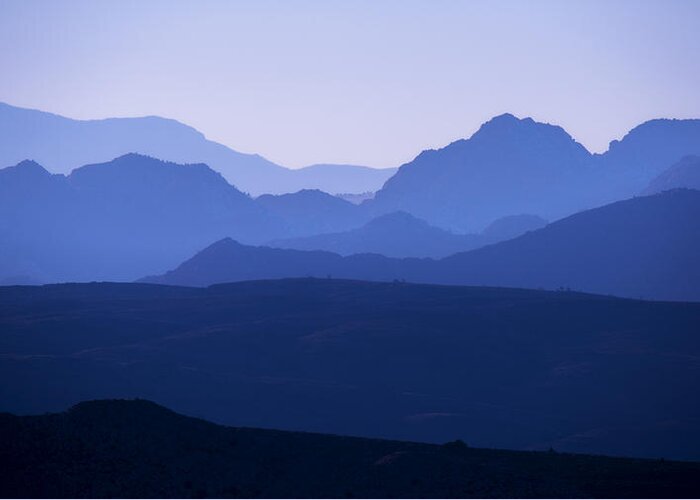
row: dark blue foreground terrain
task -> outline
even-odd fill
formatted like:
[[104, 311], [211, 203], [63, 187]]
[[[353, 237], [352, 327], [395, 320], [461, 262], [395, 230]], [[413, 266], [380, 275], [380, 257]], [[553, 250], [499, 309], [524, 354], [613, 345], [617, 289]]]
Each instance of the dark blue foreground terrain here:
[[111, 401], [84, 402], [64, 413], [27, 417], [0, 414], [0, 460], [3, 465], [3, 479], [0, 483], [0, 497], [95, 498], [201, 498], [205, 497], [246, 498], [502, 498], [697, 498], [700, 493], [700, 463], [629, 459], [544, 452], [521, 452], [470, 448], [460, 440], [438, 445], [243, 428], [222, 427], [201, 420], [185, 417], [146, 401]]
[[478, 447], [547, 450], [672, 459], [700, 460], [700, 403], [696, 395], [700, 377], [700, 304], [640, 301], [573, 293], [509, 289], [359, 282], [324, 279], [291, 279], [239, 283], [201, 288], [102, 283], [0, 288], [0, 411], [25, 414], [59, 411], [87, 399], [139, 397], [152, 400], [178, 411], [224, 424], [439, 443], [459, 439]]

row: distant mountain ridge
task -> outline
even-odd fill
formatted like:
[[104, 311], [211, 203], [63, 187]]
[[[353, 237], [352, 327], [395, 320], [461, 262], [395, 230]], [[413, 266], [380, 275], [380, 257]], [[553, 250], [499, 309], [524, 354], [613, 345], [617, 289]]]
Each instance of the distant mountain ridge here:
[[529, 118], [521, 120], [507, 113], [496, 117], [485, 123], [471, 138], [457, 141], [439, 150], [424, 151], [412, 161], [402, 166], [368, 204], [373, 209], [380, 212], [404, 210], [436, 225], [462, 232], [478, 232], [496, 219], [518, 213], [534, 214], [551, 220], [577, 208], [582, 202], [571, 194], [589, 182], [587, 174], [593, 156], [560, 127], [539, 123]]
[[233, 235], [244, 241], [263, 241], [283, 232], [282, 222], [271, 216], [250, 198], [226, 182], [222, 176], [203, 164], [179, 165], [140, 155], [128, 154], [107, 163], [90, 165], [76, 169], [69, 175], [51, 174], [34, 162], [28, 161], [0, 170], [0, 229], [4, 243], [0, 248], [0, 277], [23, 275], [42, 282], [67, 280], [132, 279], [155, 268], [168, 268], [211, 241]]
[[513, 216], [497, 221], [480, 234], [454, 234], [433, 226], [405, 212], [393, 212], [373, 219], [361, 227], [344, 232], [321, 234], [299, 238], [276, 240], [267, 243], [273, 247], [306, 250], [323, 250], [345, 255], [364, 253], [375, 253], [390, 257], [426, 257], [439, 258], [518, 236], [526, 231], [538, 229], [547, 223], [537, 216]]
[[[177, 163], [205, 163], [218, 172], [239, 189], [252, 194], [292, 192], [307, 188], [321, 189], [330, 192], [361, 192], [378, 190], [385, 180], [395, 172], [391, 169], [372, 169], [364, 167], [325, 165], [296, 170], [286, 168], [269, 161], [259, 155], [241, 153], [208, 139], [199, 131], [175, 120], [152, 116], [132, 118], [111, 118], [99, 120], [76, 120], [41, 111], [21, 108], [0, 102], [0, 165], [10, 165], [32, 158], [52, 172], [69, 174], [73, 169], [84, 165], [106, 162], [128, 153], [138, 153]], [[336, 191], [340, 185], [347, 185], [343, 190]]]
[[301, 190], [310, 189], [317, 189], [332, 194], [343, 194], [347, 193], [360, 194], [379, 190], [388, 179], [395, 174], [398, 168], [372, 168], [364, 166], [341, 164], [315, 164], [293, 170], [293, 179], [289, 180], [286, 189], [291, 193]]
[[341, 198], [331, 195], [320, 190], [305, 189], [297, 192], [279, 195], [263, 195], [255, 199], [256, 204], [264, 208], [269, 212], [285, 222], [287, 233], [293, 237], [306, 236], [348, 230], [362, 225], [370, 218], [366, 210]]
[[[221, 175], [203, 164], [181, 165], [131, 153], [106, 163], [87, 165], [76, 169], [69, 175], [51, 174], [36, 162], [28, 161], [0, 170], [0, 232], [5, 243], [0, 248], [0, 281], [7, 283], [108, 280], [132, 280], [144, 275], [166, 271], [211, 242], [228, 236], [249, 244], [259, 244], [272, 240], [348, 231], [366, 224], [372, 217], [367, 209], [318, 190], [305, 190], [285, 195], [265, 195], [252, 199], [229, 184]], [[465, 248], [451, 244], [453, 237], [438, 229], [429, 234], [411, 230], [411, 224], [395, 227], [389, 243], [395, 247], [400, 240], [406, 248], [432, 248], [435, 253], [445, 254]], [[389, 247], [379, 245], [358, 250], [390, 251]], [[381, 234], [385, 241], [388, 234]]]
[[247, 279], [272, 279], [286, 277], [334, 277], [381, 281], [404, 280], [423, 283], [500, 286], [527, 288], [566, 289], [628, 297], [664, 300], [700, 300], [700, 190], [673, 190], [651, 196], [634, 198], [579, 213], [513, 239], [467, 252], [458, 253], [440, 260], [422, 259], [397, 259], [368, 254], [358, 254], [345, 257], [333, 253], [248, 247], [226, 240], [213, 245], [164, 275], [145, 279], [153, 283], [200, 286]]
[[529, 213], [551, 220], [635, 195], [657, 174], [687, 154], [700, 154], [700, 120], [653, 120], [640, 125], [631, 131], [620, 141], [613, 141], [609, 150], [601, 155], [592, 155], [560, 127], [504, 114], [485, 123], [471, 138], [456, 141], [441, 149], [425, 151], [401, 168], [370, 201], [365, 202], [375, 215], [400, 210], [404, 210], [437, 226], [463, 232], [479, 231], [498, 218], [517, 213]]

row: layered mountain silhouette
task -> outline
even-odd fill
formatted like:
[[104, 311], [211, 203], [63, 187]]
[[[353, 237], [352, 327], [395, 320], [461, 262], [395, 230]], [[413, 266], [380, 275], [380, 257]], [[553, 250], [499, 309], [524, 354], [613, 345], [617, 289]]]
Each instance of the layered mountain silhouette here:
[[0, 103], [0, 165], [12, 165], [30, 157], [54, 173], [68, 174], [75, 168], [88, 164], [104, 162], [128, 153], [138, 153], [177, 163], [205, 163], [218, 172], [239, 189], [252, 194], [294, 192], [308, 187], [331, 192], [360, 192], [377, 190], [394, 171], [347, 165], [320, 165], [298, 170], [289, 169], [273, 163], [258, 155], [241, 153], [208, 139], [195, 129], [174, 120], [153, 116], [134, 118], [113, 118], [101, 120], [74, 120], [53, 114]]
[[440, 150], [423, 151], [414, 161], [402, 166], [370, 203], [374, 210], [382, 212], [404, 210], [439, 226], [463, 232], [480, 231], [496, 219], [518, 213], [531, 213], [551, 220], [584, 207], [589, 183], [592, 155], [561, 128], [527, 119], [521, 120], [508, 113], [497, 117], [484, 124], [470, 139], [457, 141]]
[[498, 220], [481, 234], [473, 234], [459, 235], [433, 226], [405, 212], [395, 212], [375, 218], [360, 228], [342, 232], [271, 241], [269, 246], [302, 250], [323, 250], [345, 255], [367, 253], [374, 253], [392, 257], [432, 257], [437, 258], [468, 250], [518, 236], [527, 231], [537, 229], [545, 225], [545, 221], [535, 216], [513, 216]]
[[256, 429], [226, 427], [182, 415], [145, 400], [104, 400], [83, 402], [64, 412], [32, 416], [0, 415], [0, 434], [3, 444], [0, 455], [5, 468], [0, 494], [4, 498], [120, 498], [191, 498], [459, 498], [470, 497], [607, 498], [628, 497], [693, 498], [700, 494], [700, 464], [694, 463], [562, 454], [543, 451], [529, 453], [473, 448], [458, 439], [441, 445]]
[[700, 300], [700, 191], [682, 189], [623, 201], [573, 215], [515, 239], [443, 259], [439, 264], [440, 269], [435, 281], [442, 283], [476, 284], [553, 289], [561, 287], [627, 297], [673, 300]]
[[700, 119], [654, 119], [646, 122], [634, 128], [619, 141], [612, 141], [607, 152], [598, 157], [605, 170], [613, 174], [612, 179], [617, 181], [624, 193], [636, 193], [645, 187], [650, 180], [661, 172], [687, 155], [700, 155]]
[[687, 156], [677, 163], [670, 167], [652, 180], [642, 194], [646, 195], [658, 193], [666, 190], [680, 188], [686, 188], [700, 190], [700, 156]]
[[192, 286], [207, 286], [212, 284], [253, 280], [304, 277], [329, 278], [333, 277], [366, 280], [389, 281], [399, 279], [407, 272], [415, 272], [433, 263], [427, 259], [394, 259], [377, 254], [358, 254], [344, 257], [332, 252], [320, 251], [307, 251], [244, 245], [230, 238], [226, 238], [209, 246], [174, 269], [162, 275], [148, 276], [138, 281], [145, 283]]
[[319, 190], [303, 190], [295, 193], [279, 195], [262, 195], [255, 200], [258, 205], [264, 207], [267, 211], [285, 222], [287, 232], [294, 236], [304, 236], [341, 231], [360, 226], [370, 218], [367, 211], [347, 201]]
[[437, 226], [464, 232], [479, 231], [498, 218], [516, 213], [530, 213], [552, 220], [586, 209], [635, 195], [657, 174], [686, 155], [700, 153], [700, 120], [654, 120], [638, 126], [619, 141], [613, 141], [609, 150], [601, 155], [592, 155], [560, 127], [536, 122], [529, 118], [519, 119], [507, 113], [485, 123], [470, 139], [457, 141], [441, 149], [425, 151], [412, 161], [402, 166], [368, 204], [376, 214], [404, 210]]
[[84, 166], [66, 176], [49, 173], [37, 163], [28, 161], [0, 170], [0, 232], [3, 236], [0, 276], [25, 276], [38, 281], [109, 279], [113, 280], [134, 279], [157, 268], [165, 270], [212, 241], [228, 236], [251, 242], [262, 241], [283, 233], [283, 223], [270, 215], [250, 198], [233, 187], [219, 174], [202, 164], [178, 165], [139, 155], [129, 154], [107, 163]]
[[[272, 240], [346, 231], [362, 226], [370, 219], [370, 213], [364, 208], [318, 190], [304, 190], [293, 194], [261, 196], [254, 200], [227, 183], [223, 177], [203, 164], [179, 165], [136, 154], [128, 154], [106, 163], [89, 165], [76, 169], [69, 175], [51, 174], [36, 162], [26, 161], [0, 171], [0, 230], [5, 242], [1, 248], [0, 281], [5, 284], [18, 284], [62, 281], [129, 280], [172, 268], [212, 241], [228, 237], [248, 243], [261, 243]], [[380, 221], [364, 230], [378, 229], [387, 245], [373, 245], [367, 240], [360, 241], [357, 251], [390, 253], [405, 244], [407, 255], [444, 255], [485, 243], [481, 238], [471, 246], [469, 238], [456, 237], [436, 228], [426, 233], [421, 229], [426, 225], [417, 221], [418, 231], [412, 229], [415, 224], [394, 224], [391, 230]]]
[[556, 289], [563, 288], [628, 297], [670, 300], [700, 300], [700, 191], [680, 189], [651, 196], [634, 198], [576, 214], [510, 240], [437, 260], [423, 259], [395, 259], [366, 254], [342, 257], [338, 254], [244, 246], [230, 240], [220, 241], [163, 276], [146, 278], [148, 282], [200, 286], [229, 281], [311, 276], [318, 277], [330, 276], [357, 279], [382, 280], [404, 280], [429, 283]]
[[[199, 288], [107, 283], [50, 285], [39, 287], [0, 287], [0, 346], [0, 373], [6, 383], [0, 384], [0, 410], [27, 415], [62, 410], [84, 399], [148, 397], [177, 411], [232, 425], [442, 443], [459, 439], [475, 447], [547, 450], [686, 460], [700, 459], [700, 401], [697, 397], [700, 304], [627, 300], [568, 292], [361, 282], [330, 279], [292, 279], [238, 283]], [[128, 420], [105, 409], [105, 417], [116, 426], [113, 436], [133, 429]], [[7, 439], [0, 439], [3, 453], [7, 453]], [[81, 447], [78, 436], [67, 445]], [[87, 434], [96, 430], [87, 423], [83, 428]]]

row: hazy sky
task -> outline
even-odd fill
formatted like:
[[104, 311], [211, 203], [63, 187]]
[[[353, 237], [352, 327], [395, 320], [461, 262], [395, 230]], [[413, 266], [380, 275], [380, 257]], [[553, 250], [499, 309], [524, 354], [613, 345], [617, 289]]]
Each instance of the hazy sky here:
[[700, 0], [676, 1], [421, 1], [181, 1], [0, 1], [0, 101], [50, 111], [76, 118], [157, 115], [174, 118], [198, 128], [208, 137], [241, 151], [258, 153], [291, 168], [324, 161], [392, 167], [409, 160], [422, 149], [441, 146], [474, 132], [487, 118], [506, 111], [561, 125], [592, 151], [601, 151], [639, 122], [655, 117], [700, 117]]

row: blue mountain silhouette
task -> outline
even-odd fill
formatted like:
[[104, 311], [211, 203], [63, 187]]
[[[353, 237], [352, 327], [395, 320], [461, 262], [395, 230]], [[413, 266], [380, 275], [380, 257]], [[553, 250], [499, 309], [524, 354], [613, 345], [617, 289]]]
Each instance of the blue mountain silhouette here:
[[294, 192], [308, 187], [333, 192], [359, 193], [379, 189], [386, 179], [394, 173], [394, 169], [375, 169], [345, 165], [319, 165], [297, 170], [287, 169], [255, 154], [244, 154], [207, 139], [197, 130], [180, 122], [155, 116], [132, 118], [112, 118], [100, 120], [75, 120], [37, 110], [25, 109], [0, 102], [0, 165], [11, 165], [31, 157], [52, 172], [69, 174], [72, 169], [88, 164], [105, 162], [122, 155], [133, 152], [179, 163], [205, 163], [223, 175], [232, 184], [241, 190], [253, 194]]
[[263, 241], [280, 234], [284, 226], [250, 198], [233, 187], [219, 174], [202, 164], [179, 165], [136, 154], [128, 154], [106, 163], [89, 165], [76, 169], [68, 176], [49, 173], [34, 161], [24, 161], [16, 166], [0, 170], [0, 230], [4, 238], [1, 251], [0, 276], [26, 275], [39, 281], [133, 279], [156, 268], [167, 269], [211, 241], [228, 236], [251, 242]]
[[201, 286], [231, 281], [312, 276], [384, 281], [401, 280], [427, 283], [518, 287], [522, 288], [567, 289], [637, 298], [669, 300], [700, 300], [700, 191], [680, 189], [651, 196], [634, 198], [579, 213], [513, 239], [437, 260], [425, 259], [399, 259], [370, 254], [358, 254], [345, 257], [330, 252], [313, 252], [245, 246], [230, 240], [218, 242], [164, 275], [143, 280], [154, 283]]
[[482, 234], [456, 234], [433, 226], [405, 212], [393, 212], [376, 218], [361, 227], [347, 231], [271, 241], [269, 245], [274, 247], [304, 250], [325, 250], [344, 255], [363, 253], [375, 253], [392, 257], [442, 257], [518, 236], [526, 231], [538, 229], [547, 223], [537, 216], [512, 216], [500, 219], [487, 228]]
[[560, 127], [536, 122], [529, 118], [520, 119], [506, 113], [484, 124], [470, 139], [457, 141], [441, 149], [425, 151], [412, 161], [400, 167], [399, 172], [386, 183], [373, 200], [365, 202], [375, 214], [404, 210], [435, 225], [463, 232], [479, 231], [498, 218], [519, 213], [533, 214], [552, 220], [583, 210], [635, 195], [656, 175], [685, 155], [700, 154], [700, 120], [652, 120], [633, 129], [620, 141], [614, 141], [608, 151], [601, 155], [592, 155]]

